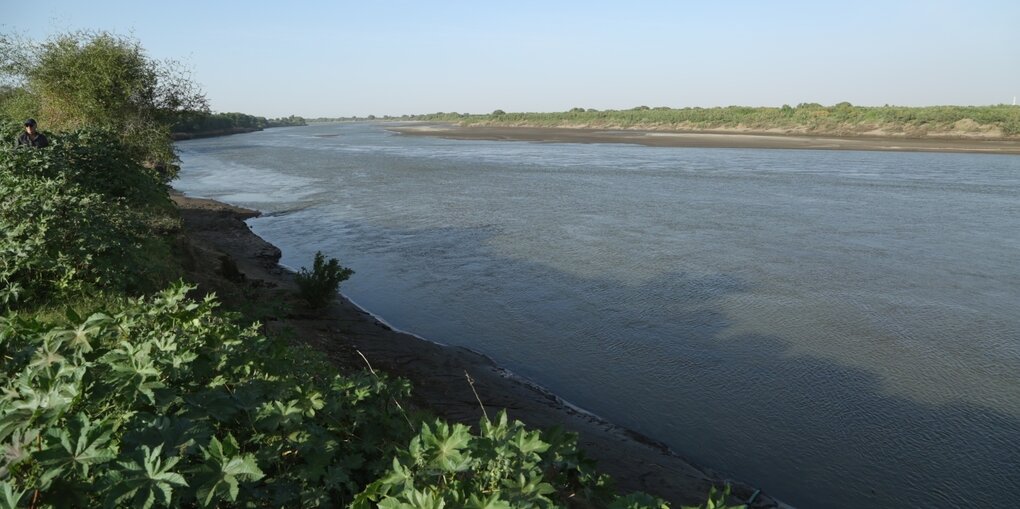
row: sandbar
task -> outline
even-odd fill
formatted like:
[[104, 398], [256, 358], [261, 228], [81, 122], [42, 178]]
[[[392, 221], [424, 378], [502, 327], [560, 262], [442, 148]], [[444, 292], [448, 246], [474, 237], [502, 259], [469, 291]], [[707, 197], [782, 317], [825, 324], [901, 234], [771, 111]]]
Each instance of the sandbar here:
[[425, 123], [421, 124], [390, 126], [388, 130], [406, 135], [435, 136], [450, 139], [520, 141], [554, 143], [621, 143], [660, 147], [784, 149], [934, 152], [1008, 154], [1020, 154], [1020, 140], [933, 137], [917, 138], [894, 136], [821, 136], [763, 133], [695, 131], [645, 131], [647, 130], [545, 127], [464, 126], [445, 123]]

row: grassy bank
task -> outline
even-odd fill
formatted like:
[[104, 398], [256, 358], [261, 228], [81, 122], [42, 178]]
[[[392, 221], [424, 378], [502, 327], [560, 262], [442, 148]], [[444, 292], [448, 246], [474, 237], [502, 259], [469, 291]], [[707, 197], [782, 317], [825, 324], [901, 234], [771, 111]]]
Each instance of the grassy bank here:
[[408, 120], [428, 120], [456, 122], [462, 125], [603, 128], [678, 131], [727, 131], [844, 136], [953, 137], [991, 139], [1020, 139], [1020, 107], [1007, 105], [987, 106], [875, 107], [853, 106], [848, 103], [826, 106], [811, 103], [794, 106], [768, 107], [664, 108], [643, 106], [626, 110], [598, 110], [577, 108], [564, 112], [540, 113], [518, 113], [498, 111], [484, 115], [471, 115], [452, 113], [440, 113], [401, 117]]

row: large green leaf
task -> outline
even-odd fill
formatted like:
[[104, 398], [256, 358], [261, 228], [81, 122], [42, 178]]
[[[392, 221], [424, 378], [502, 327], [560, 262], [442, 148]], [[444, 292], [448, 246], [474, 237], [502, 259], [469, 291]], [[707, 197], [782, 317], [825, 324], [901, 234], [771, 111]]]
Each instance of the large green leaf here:
[[495, 493], [487, 497], [481, 496], [473, 494], [469, 497], [468, 502], [465, 507], [467, 509], [511, 509], [512, 507], [510, 503], [504, 500], [501, 500], [498, 493]]
[[68, 317], [75, 322], [82, 322], [73, 328], [65, 329], [55, 329], [50, 332], [49, 335], [65, 343], [72, 348], [83, 353], [88, 353], [94, 350], [90, 340], [102, 333], [107, 325], [112, 322], [112, 318], [106, 314], [100, 313], [96, 313], [92, 315], [86, 320], [82, 321], [72, 310], [67, 310]]
[[215, 437], [211, 439], [209, 446], [202, 448], [203, 456], [206, 462], [202, 465], [200, 477], [204, 481], [198, 486], [197, 495], [199, 504], [203, 507], [212, 507], [217, 505], [219, 501], [224, 500], [232, 502], [236, 501], [239, 493], [239, 483], [247, 481], [257, 481], [263, 478], [265, 474], [259, 468], [253, 454], [240, 454], [240, 448], [236, 440], [232, 435], [228, 435], [226, 439], [222, 442]]
[[171, 470], [180, 459], [175, 457], [164, 460], [162, 456], [162, 444], [153, 449], [142, 445], [141, 461], [118, 462], [120, 469], [114, 473], [113, 486], [107, 497], [106, 507], [125, 505], [149, 509], [158, 501], [165, 505], [170, 505], [174, 488], [188, 486], [183, 476]]
[[123, 441], [125, 447], [139, 448], [143, 445], [154, 447], [162, 444], [165, 451], [181, 456], [197, 451], [200, 443], [205, 443], [212, 432], [206, 423], [193, 421], [187, 418], [177, 417], [154, 416], [150, 414], [141, 414], [135, 417], [135, 421], [131, 423], [132, 429], [124, 434]]
[[80, 413], [69, 421], [65, 429], [51, 429], [47, 434], [47, 447], [36, 456], [40, 463], [46, 469], [41, 479], [44, 486], [58, 475], [67, 475], [69, 471], [79, 475], [84, 479], [88, 478], [90, 466], [107, 462], [115, 459], [119, 451], [112, 439], [116, 427], [112, 422], [101, 420], [94, 422], [87, 415]]
[[256, 421], [260, 429], [271, 431], [281, 428], [290, 428], [296, 426], [302, 422], [304, 413], [297, 401], [270, 401], [262, 405], [258, 410]]
[[18, 509], [20, 501], [28, 490], [21, 490], [17, 489], [14, 483], [10, 481], [0, 481], [0, 509]]
[[156, 404], [155, 390], [165, 386], [160, 380], [161, 372], [151, 358], [151, 343], [147, 342], [136, 345], [129, 341], [121, 341], [118, 347], [105, 354], [100, 360], [107, 364], [119, 389], [126, 391], [125, 395], [130, 395], [129, 401], [137, 400], [137, 395], [142, 395], [152, 404]]
[[22, 463], [31, 459], [33, 452], [37, 447], [37, 440], [40, 434], [37, 429], [27, 429], [14, 432], [9, 438], [0, 444], [0, 479], [7, 478], [10, 470]]
[[421, 434], [422, 444], [426, 451], [425, 455], [428, 459], [428, 464], [432, 467], [445, 472], [460, 472], [466, 470], [472, 465], [473, 459], [465, 450], [470, 443], [472, 438], [468, 427], [458, 423], [451, 426], [441, 421], [437, 421], [431, 426], [423, 426]]
[[58, 421], [81, 394], [81, 379], [84, 373], [84, 368], [64, 365], [55, 365], [36, 372], [25, 370], [13, 386], [5, 389], [3, 397], [5, 401], [0, 407], [0, 442], [18, 430], [23, 430], [30, 427], [44, 428]]

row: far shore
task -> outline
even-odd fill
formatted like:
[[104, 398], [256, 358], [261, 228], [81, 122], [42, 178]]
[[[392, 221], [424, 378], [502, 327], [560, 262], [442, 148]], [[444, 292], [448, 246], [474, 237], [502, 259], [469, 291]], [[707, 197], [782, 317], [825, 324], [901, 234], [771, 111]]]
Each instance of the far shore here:
[[1020, 154], [1020, 140], [961, 138], [909, 138], [892, 135], [880, 136], [824, 136], [724, 131], [654, 131], [646, 130], [550, 127], [461, 126], [449, 123], [419, 123], [421, 124], [392, 126], [388, 130], [407, 135], [433, 136], [451, 139], [519, 141], [562, 143], [621, 143], [660, 147], [788, 149], [886, 151], [1009, 154]]
[[176, 132], [171, 134], [171, 138], [175, 141], [181, 141], [195, 139], [217, 137], [261, 131], [264, 130], [261, 128], [238, 127], [233, 128], [196, 132], [190, 133]]

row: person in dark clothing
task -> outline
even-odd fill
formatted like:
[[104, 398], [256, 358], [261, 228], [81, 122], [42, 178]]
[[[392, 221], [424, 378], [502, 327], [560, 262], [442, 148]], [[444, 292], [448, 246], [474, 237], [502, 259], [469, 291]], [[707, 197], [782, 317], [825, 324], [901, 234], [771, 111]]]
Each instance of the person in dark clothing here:
[[49, 143], [45, 135], [41, 133], [37, 130], [37, 124], [35, 120], [30, 118], [24, 122], [25, 132], [18, 137], [17, 144], [19, 147], [23, 146], [35, 148], [41, 148], [46, 147]]

